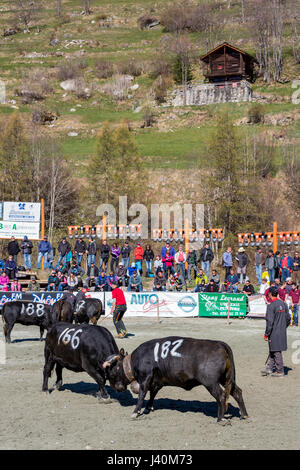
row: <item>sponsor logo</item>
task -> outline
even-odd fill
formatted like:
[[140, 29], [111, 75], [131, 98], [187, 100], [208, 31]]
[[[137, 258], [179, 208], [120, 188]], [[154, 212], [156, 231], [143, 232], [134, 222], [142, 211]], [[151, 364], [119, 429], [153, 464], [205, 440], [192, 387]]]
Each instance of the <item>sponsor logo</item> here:
[[185, 297], [178, 301], [177, 305], [182, 311], [187, 312], [185, 313], [192, 312], [197, 306], [197, 304], [193, 297], [189, 296], [185, 296]]

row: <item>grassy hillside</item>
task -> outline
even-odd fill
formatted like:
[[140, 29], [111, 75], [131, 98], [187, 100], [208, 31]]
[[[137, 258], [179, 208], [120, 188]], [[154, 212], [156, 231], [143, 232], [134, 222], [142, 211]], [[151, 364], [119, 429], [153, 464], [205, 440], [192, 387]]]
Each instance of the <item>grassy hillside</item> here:
[[[159, 55], [162, 38], [168, 35], [161, 24], [149, 30], [141, 30], [136, 23], [139, 17], [147, 13], [159, 19], [166, 2], [151, 2], [147, 0], [115, 1], [95, 0], [91, 1], [92, 15], [82, 15], [81, 1], [63, 1], [63, 14], [61, 18], [56, 17], [56, 1], [48, 0], [42, 3], [43, 9], [31, 24], [29, 33], [19, 32], [11, 36], [1, 37], [0, 64], [0, 77], [6, 83], [7, 103], [0, 106], [0, 113], [4, 115], [19, 109], [27, 123], [31, 121], [31, 112], [38, 106], [55, 114], [59, 118], [50, 126], [43, 126], [44, 131], [61, 139], [66, 155], [77, 164], [85, 162], [93, 152], [95, 135], [102, 123], [106, 120], [116, 123], [125, 119], [134, 130], [139, 147], [148, 167], [156, 169], [163, 168], [184, 169], [193, 167], [196, 155], [205, 144], [205, 140], [214, 124], [214, 117], [223, 106], [172, 108], [168, 106], [157, 106], [153, 98], [153, 85], [155, 80], [151, 74], [153, 66]], [[289, 40], [284, 43], [284, 83], [267, 85], [259, 78], [253, 86], [254, 94], [262, 97], [267, 124], [263, 126], [257, 126], [250, 132], [267, 132], [276, 137], [279, 130], [287, 141], [299, 128], [299, 117], [296, 113], [298, 106], [291, 101], [292, 83], [299, 71], [293, 62]], [[221, 41], [225, 40], [254, 54], [254, 47], [248, 26], [239, 23], [240, 6], [237, 0], [229, 11], [224, 5], [224, 11], [227, 21], [219, 36]], [[115, 78], [100, 78], [96, 68], [99, 61], [108, 61], [114, 65], [116, 74], [128, 74], [136, 67], [136, 75], [130, 85], [138, 85], [135, 90], [129, 90], [127, 99], [115, 100], [106, 90]], [[79, 77], [92, 95], [80, 100], [75, 93], [63, 90], [60, 85], [63, 66], [75, 68], [74, 77]], [[24, 104], [16, 91], [26, 84], [33, 89], [42, 89], [43, 101]], [[1, 4], [0, 30], [4, 31], [13, 24], [12, 0], [3, 0]], [[254, 103], [230, 104], [231, 114], [237, 122], [241, 123]], [[142, 128], [145, 104], [151, 105], [155, 118], [154, 126], [146, 130]], [[200, 57], [205, 51], [203, 34], [190, 33], [190, 40], [195, 44]], [[283, 127], [271, 116], [292, 117], [289, 123]], [[57, 40], [55, 45], [50, 45], [51, 38]], [[201, 67], [196, 63], [196, 76]], [[77, 165], [80, 174], [81, 165]]]

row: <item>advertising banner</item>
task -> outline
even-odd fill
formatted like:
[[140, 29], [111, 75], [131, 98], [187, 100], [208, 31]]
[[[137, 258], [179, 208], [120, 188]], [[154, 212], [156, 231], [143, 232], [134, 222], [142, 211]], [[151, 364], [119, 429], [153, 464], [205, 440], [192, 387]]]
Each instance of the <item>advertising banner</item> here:
[[199, 293], [199, 316], [212, 317], [226, 317], [228, 314], [228, 307], [229, 309], [229, 317], [241, 317], [246, 316], [247, 312], [247, 298], [246, 294], [238, 294], [216, 293]]
[[0, 221], [0, 238], [4, 239], [14, 237], [19, 239], [23, 239], [25, 235], [31, 240], [39, 240], [39, 234], [40, 226], [39, 222], [22, 222], [4, 221]]
[[3, 221], [36, 222], [40, 223], [41, 203], [22, 202], [3, 202]]
[[[51, 306], [63, 296], [63, 292], [52, 292], [54, 291], [49, 292], [45, 291], [39, 292], [8, 292], [0, 291], [0, 309], [6, 302], [10, 302], [20, 300], [29, 301], [35, 303], [42, 303], [47, 304]], [[88, 292], [86, 295], [87, 298], [91, 297], [100, 299], [104, 307], [104, 292]], [[73, 292], [75, 296], [78, 292]]]
[[[198, 316], [198, 294], [190, 293], [158, 292], [124, 292], [127, 306], [126, 316], [129, 317], [143, 316], [152, 317], [193, 317]], [[106, 315], [109, 314], [112, 304], [112, 297], [111, 292], [105, 292], [105, 307]]]

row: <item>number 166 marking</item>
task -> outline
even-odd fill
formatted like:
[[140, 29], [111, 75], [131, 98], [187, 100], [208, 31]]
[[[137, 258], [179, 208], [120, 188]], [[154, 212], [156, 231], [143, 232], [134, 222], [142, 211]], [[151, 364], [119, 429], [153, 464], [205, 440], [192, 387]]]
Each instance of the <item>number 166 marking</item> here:
[[[183, 341], [183, 339], [179, 339], [172, 342], [170, 341], [165, 341], [161, 346], [161, 353], [160, 355], [162, 359], [164, 359], [168, 356], [169, 352], [170, 352], [171, 356], [176, 357], [182, 357], [182, 356], [177, 350], [181, 345]], [[155, 345], [154, 350], [154, 358], [157, 363], [158, 359], [160, 343], [158, 341]], [[172, 349], [170, 350], [170, 346], [172, 346]]]

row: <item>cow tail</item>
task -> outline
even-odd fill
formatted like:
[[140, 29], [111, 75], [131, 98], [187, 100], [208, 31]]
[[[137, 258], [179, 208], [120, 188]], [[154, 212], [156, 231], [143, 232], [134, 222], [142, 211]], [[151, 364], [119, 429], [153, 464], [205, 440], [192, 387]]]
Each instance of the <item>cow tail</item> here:
[[225, 379], [224, 383], [225, 395], [225, 409], [227, 412], [229, 396], [230, 394], [233, 390], [235, 386], [235, 368], [233, 354], [231, 349], [226, 343], [225, 347], [226, 353], [225, 372]]

